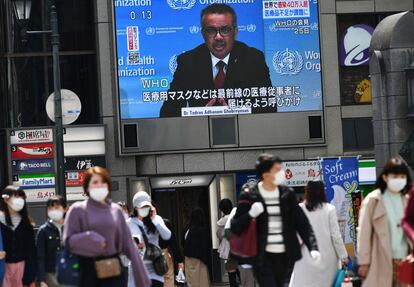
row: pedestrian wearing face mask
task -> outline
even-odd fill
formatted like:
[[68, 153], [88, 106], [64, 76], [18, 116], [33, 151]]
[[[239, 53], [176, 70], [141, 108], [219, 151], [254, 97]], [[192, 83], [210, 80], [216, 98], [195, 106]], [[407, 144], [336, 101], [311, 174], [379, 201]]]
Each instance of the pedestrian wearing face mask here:
[[[129, 229], [126, 223], [121, 207], [110, 200], [109, 197], [111, 189], [111, 180], [107, 170], [101, 167], [93, 167], [87, 170], [84, 180], [83, 186], [85, 193], [89, 198], [82, 202], [74, 203], [69, 210], [65, 219], [64, 242], [68, 245], [71, 252], [79, 256], [80, 274], [80, 287], [99, 287], [128, 286], [123, 273], [123, 269], [119, 261], [119, 254], [125, 254], [131, 262], [131, 267], [134, 271], [132, 276], [134, 276], [136, 287], [149, 287], [151, 284], [148, 275], [134, 243]], [[106, 262], [108, 263], [112, 262], [113, 270], [118, 270], [117, 275], [106, 278], [97, 274], [102, 274], [100, 266]]]
[[363, 287], [389, 286], [396, 287], [406, 286], [398, 283], [395, 276], [398, 265], [408, 254], [409, 250], [408, 243], [401, 224], [406, 198], [406, 194], [411, 185], [411, 179], [408, 167], [402, 159], [394, 158], [388, 161], [379, 176], [376, 183], [376, 189], [372, 192], [363, 200], [359, 218], [357, 251], [359, 267], [359, 275], [363, 280]]
[[348, 262], [348, 256], [340, 231], [335, 207], [327, 202], [324, 183], [321, 181], [309, 181], [305, 189], [305, 201], [300, 205], [310, 222], [315, 233], [319, 246], [324, 247], [320, 249], [321, 256], [321, 260], [318, 264], [308, 256], [306, 246], [302, 246], [302, 259], [295, 263], [294, 270], [291, 278], [290, 287], [331, 287], [337, 273], [339, 259], [345, 267]]
[[[161, 216], [157, 215], [156, 209], [151, 202], [151, 198], [148, 193], [141, 191], [136, 193], [133, 199], [133, 208], [134, 206], [133, 216], [127, 222], [133, 236], [138, 237], [140, 242], [140, 248], [145, 250], [145, 241], [160, 248], [159, 240], [160, 236], [164, 240], [169, 240], [171, 237], [171, 231], [169, 230]], [[151, 287], [163, 287], [164, 283], [164, 279], [163, 275], [157, 274], [153, 266], [153, 262], [144, 258], [144, 263], [147, 269], [152, 282]], [[130, 278], [128, 286], [134, 287], [135, 285], [130, 271]]]
[[27, 286], [34, 282], [36, 274], [36, 256], [35, 237], [34, 230], [29, 218], [26, 203], [26, 195], [22, 188], [11, 186], [7, 186], [2, 193], [2, 199], [0, 218], [1, 231], [3, 236], [4, 250], [0, 252], [0, 259], [5, 259], [6, 263], [5, 272], [5, 276], [3, 280], [3, 287], [16, 287]]
[[37, 258], [37, 279], [40, 283], [40, 287], [60, 287], [55, 275], [56, 259], [56, 254], [61, 248], [64, 217], [67, 208], [66, 201], [60, 196], [55, 196], [48, 199], [46, 206], [47, 206], [48, 221], [39, 228], [36, 238]]
[[196, 207], [191, 213], [190, 222], [188, 228], [185, 232], [184, 239], [185, 237], [184, 248], [185, 264], [186, 276], [188, 287], [210, 287], [210, 278], [208, 266], [210, 260], [211, 244], [211, 237], [208, 228], [208, 222], [204, 212], [200, 207]]
[[249, 183], [245, 185], [239, 199], [236, 213], [231, 223], [231, 232], [237, 235], [248, 229], [251, 221], [255, 218], [257, 225], [257, 245], [258, 255], [254, 258], [238, 258], [239, 263], [252, 264], [259, 286], [268, 287], [282, 287], [289, 279], [289, 268], [302, 257], [301, 250], [297, 234], [309, 250], [310, 256], [315, 262], [319, 262], [320, 256], [314, 232], [306, 216], [297, 203], [294, 191], [284, 185], [285, 179], [285, 173], [282, 168], [281, 159], [269, 154], [261, 154], [256, 163], [256, 170], [260, 177], [260, 183]]
[[216, 235], [219, 240], [219, 245], [218, 250], [220, 258], [225, 260], [225, 268], [228, 273], [230, 287], [238, 287], [237, 278], [238, 262], [230, 257], [230, 245], [228, 240], [225, 236], [225, 226], [229, 218], [230, 214], [233, 209], [233, 205], [230, 199], [225, 198], [220, 201], [219, 205], [219, 209], [221, 212], [221, 218], [217, 222], [217, 228]]
[[168, 269], [167, 273], [164, 276], [164, 287], [175, 287], [175, 266], [177, 266], [179, 271], [180, 269], [183, 273], [185, 268], [184, 263], [184, 259], [181, 252], [177, 237], [174, 232], [172, 222], [168, 219], [164, 218], [164, 222], [171, 232], [171, 238], [167, 241], [160, 239], [160, 246], [163, 251], [167, 261]]

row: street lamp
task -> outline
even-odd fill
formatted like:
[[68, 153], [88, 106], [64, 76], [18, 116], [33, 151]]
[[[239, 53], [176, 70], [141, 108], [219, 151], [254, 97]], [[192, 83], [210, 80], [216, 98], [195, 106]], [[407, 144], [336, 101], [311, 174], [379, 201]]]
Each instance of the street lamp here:
[[20, 21], [28, 21], [30, 18], [30, 14], [31, 10], [32, 2], [31, 0], [14, 0], [13, 3], [14, 11], [15, 15], [19, 22]]
[[63, 131], [61, 97], [60, 69], [59, 58], [59, 47], [60, 43], [59, 41], [58, 22], [56, 8], [54, 1], [50, 1], [51, 5], [50, 10], [50, 24], [51, 30], [43, 31], [28, 31], [27, 28], [28, 21], [30, 18], [30, 13], [32, 4], [32, 0], [11, 0], [13, 4], [15, 16], [22, 27], [23, 40], [26, 34], [51, 34], [51, 40], [53, 63], [54, 93], [55, 122], [56, 130], [56, 144], [57, 166], [57, 172], [56, 176], [57, 180], [57, 194], [59, 194], [66, 199], [66, 186], [65, 181], [64, 158]]
[[26, 38], [27, 30], [27, 26], [30, 19], [31, 9], [32, 5], [32, 1], [30, 0], [12, 0], [13, 4], [13, 9], [15, 17], [21, 29], [20, 32], [21, 32], [22, 42], [27, 42]]

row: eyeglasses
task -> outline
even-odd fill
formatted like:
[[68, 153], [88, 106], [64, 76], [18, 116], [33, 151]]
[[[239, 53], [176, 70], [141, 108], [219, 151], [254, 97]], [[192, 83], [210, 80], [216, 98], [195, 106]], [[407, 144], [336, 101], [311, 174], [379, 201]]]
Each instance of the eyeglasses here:
[[216, 33], [220, 33], [221, 36], [227, 36], [233, 31], [233, 27], [229, 26], [224, 26], [222, 27], [217, 28], [215, 27], [209, 27], [203, 28], [203, 31], [206, 36], [210, 37], [214, 37], [218, 34]]

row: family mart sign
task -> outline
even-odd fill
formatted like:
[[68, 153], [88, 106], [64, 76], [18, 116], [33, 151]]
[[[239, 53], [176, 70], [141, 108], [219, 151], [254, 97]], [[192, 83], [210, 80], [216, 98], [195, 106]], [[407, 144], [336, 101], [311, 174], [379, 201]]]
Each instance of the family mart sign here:
[[359, 184], [362, 185], [370, 185], [375, 183], [376, 181], [376, 171], [375, 160], [373, 159], [369, 159], [365, 160], [359, 160], [358, 164], [359, 172]]

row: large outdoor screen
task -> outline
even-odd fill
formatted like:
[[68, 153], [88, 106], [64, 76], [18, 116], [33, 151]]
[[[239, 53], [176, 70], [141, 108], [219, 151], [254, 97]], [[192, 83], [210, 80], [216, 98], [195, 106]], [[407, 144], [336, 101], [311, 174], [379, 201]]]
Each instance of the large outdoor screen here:
[[[117, 73], [119, 91], [120, 119], [135, 119], [169, 117], [182, 117], [239, 114], [309, 111], [319, 111], [323, 109], [321, 75], [320, 44], [317, 0], [131, 0], [114, 0], [116, 37]], [[225, 4], [234, 9], [236, 17], [226, 12], [227, 7], [219, 5], [201, 19], [201, 11], [213, 3]]]

